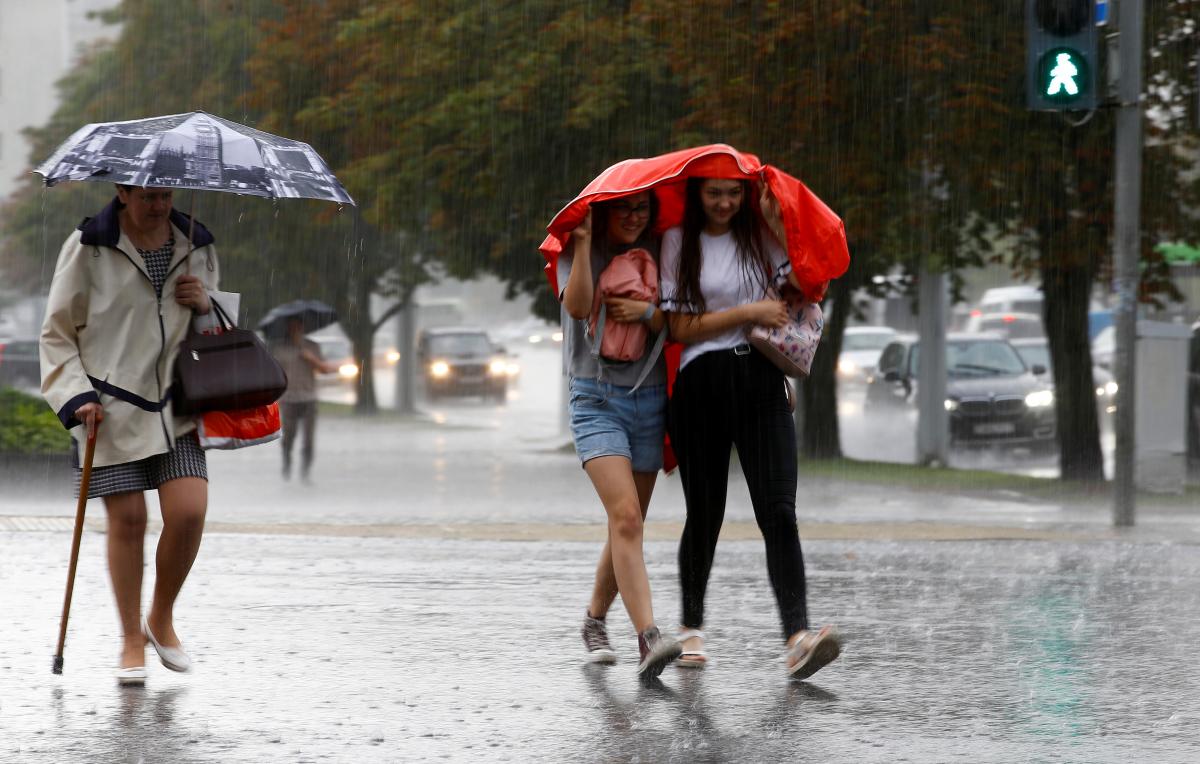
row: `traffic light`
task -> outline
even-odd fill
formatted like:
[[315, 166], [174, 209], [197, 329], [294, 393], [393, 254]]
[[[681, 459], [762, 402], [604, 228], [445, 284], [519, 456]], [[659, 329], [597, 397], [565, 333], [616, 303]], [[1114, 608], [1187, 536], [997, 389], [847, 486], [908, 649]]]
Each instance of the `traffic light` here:
[[1100, 77], [1094, 0], [1025, 0], [1026, 35], [1027, 39], [1026, 74], [1027, 107], [1033, 110], [1090, 110], [1096, 107], [1098, 81]]

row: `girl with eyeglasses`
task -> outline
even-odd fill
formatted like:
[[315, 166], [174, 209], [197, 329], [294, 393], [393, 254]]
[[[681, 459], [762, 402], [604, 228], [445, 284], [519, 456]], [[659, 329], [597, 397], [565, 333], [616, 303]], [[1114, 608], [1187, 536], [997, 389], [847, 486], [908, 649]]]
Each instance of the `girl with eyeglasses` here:
[[664, 233], [662, 253], [662, 309], [667, 311], [672, 338], [685, 345], [669, 406], [668, 433], [679, 464], [687, 512], [679, 553], [683, 617], [679, 636], [684, 649], [678, 666], [704, 668], [704, 599], [725, 509], [731, 447], [736, 447], [758, 525], [765, 540], [769, 576], [782, 621], [788, 674], [806, 679], [840, 654], [840, 642], [833, 626], [813, 631], [808, 620], [804, 565], [796, 521], [797, 457], [796, 434], [783, 373], [748, 344], [748, 332], [755, 324], [779, 328], [789, 321], [785, 303], [769, 295], [768, 289], [797, 283], [789, 260], [777, 201], [764, 189], [759, 203], [766, 232], [751, 207], [752, 184], [744, 179], [694, 178], [687, 181], [684, 222]]
[[[657, 202], [651, 193], [644, 192], [592, 205], [585, 221], [571, 233], [571, 245], [560, 255], [557, 266], [559, 297], [563, 306], [564, 360], [569, 377], [571, 429], [579, 458], [608, 515], [608, 536], [596, 569], [594, 584], [582, 631], [588, 662], [613, 663], [617, 659], [607, 635], [606, 616], [618, 592], [638, 635], [639, 654], [638, 675], [647, 680], [656, 677], [682, 650], [675, 639], [661, 634], [654, 621], [650, 587], [643, 556], [643, 523], [663, 457], [666, 398], [666, 375], [662, 356], [648, 346], [641, 359], [623, 363], [598, 359], [588, 330], [601, 273], [616, 256], [638, 248], [657, 253], [652, 231]], [[645, 322], [649, 327], [647, 346], [665, 326], [665, 316], [655, 303], [633, 299], [607, 298], [605, 322]]]

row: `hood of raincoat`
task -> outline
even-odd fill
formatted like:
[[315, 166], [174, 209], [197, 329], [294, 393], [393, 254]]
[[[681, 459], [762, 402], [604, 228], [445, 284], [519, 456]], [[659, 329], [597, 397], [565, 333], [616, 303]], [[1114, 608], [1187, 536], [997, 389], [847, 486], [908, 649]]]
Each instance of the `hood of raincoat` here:
[[[779, 202], [786, 235], [788, 254], [798, 281], [806, 296], [817, 302], [823, 297], [828, 281], [842, 275], [849, 265], [849, 254], [843, 221], [798, 179], [779, 169], [762, 163], [756, 156], [739, 151], [725, 144], [712, 144], [643, 159], [624, 160], [606, 169], [554, 217], [548, 226], [548, 234], [539, 249], [547, 261], [545, 267], [553, 291], [557, 292], [556, 260], [567, 243], [571, 232], [584, 220], [591, 204], [650, 190], [656, 194], [659, 205], [655, 231], [660, 233], [683, 222], [687, 179], [695, 177], [747, 180], [766, 184]], [[750, 203], [757, 208], [757, 194], [753, 194]]]

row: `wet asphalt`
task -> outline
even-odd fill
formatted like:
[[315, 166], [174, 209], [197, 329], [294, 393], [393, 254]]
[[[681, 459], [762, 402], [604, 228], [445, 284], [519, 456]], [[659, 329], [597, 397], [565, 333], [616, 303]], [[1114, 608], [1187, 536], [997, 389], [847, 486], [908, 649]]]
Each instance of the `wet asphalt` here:
[[[212, 456], [209, 531], [178, 606], [177, 627], [196, 664], [191, 674], [170, 673], [148, 653], [149, 679], [144, 689], [118, 689], [112, 676], [120, 644], [105, 565], [102, 508], [92, 502], [80, 561], [62, 676], [51, 674], [74, 505], [57, 490], [0, 490], [0, 762], [795, 761], [1193, 762], [1200, 753], [1200, 509], [1175, 505], [1144, 509], [1131, 532], [1110, 529], [1104, 501], [1037, 501], [996, 491], [939, 493], [802, 478], [799, 510], [813, 622], [838, 624], [846, 641], [843, 657], [804, 683], [785, 677], [779, 625], [743, 484], [731, 479], [729, 517], [708, 593], [710, 667], [694, 672], [671, 666], [655, 684], [636, 680], [636, 636], [618, 601], [609, 626], [620, 661], [611, 667], [585, 666], [579, 629], [603, 532], [598, 504], [558, 429], [557, 412], [533, 404], [546, 390], [517, 388], [505, 409], [457, 402], [414, 419], [324, 418], [314, 485], [281, 481], [274, 446]], [[659, 625], [672, 628], [680, 615], [674, 558], [683, 502], [676, 477], [659, 480], [647, 530], [646, 553]]]

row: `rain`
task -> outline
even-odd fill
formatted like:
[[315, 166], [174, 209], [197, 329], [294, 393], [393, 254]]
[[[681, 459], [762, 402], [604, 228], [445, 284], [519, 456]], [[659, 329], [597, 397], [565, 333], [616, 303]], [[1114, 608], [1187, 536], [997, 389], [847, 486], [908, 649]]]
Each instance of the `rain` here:
[[[1197, 0], [621, 1], [0, 0], [0, 723], [0, 762], [519, 761], [1194, 761], [1200, 748], [1200, 593], [1200, 4]], [[656, 270], [647, 293], [602, 298], [603, 268], [642, 248]], [[639, 329], [629, 358], [603, 353], [599, 326]], [[801, 326], [806, 356], [769, 336]], [[223, 353], [240, 371], [197, 371]], [[738, 262], [716, 262], [716, 240], [728, 240]], [[624, 427], [614, 443], [595, 418]]]

